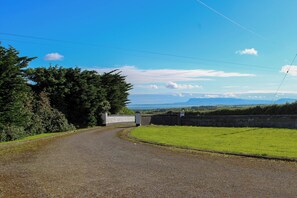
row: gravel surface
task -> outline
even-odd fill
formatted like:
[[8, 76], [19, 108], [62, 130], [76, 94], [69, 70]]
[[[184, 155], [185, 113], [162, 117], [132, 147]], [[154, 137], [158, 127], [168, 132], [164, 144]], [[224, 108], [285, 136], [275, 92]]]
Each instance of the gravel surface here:
[[291, 163], [279, 161], [273, 161], [239, 157], [228, 157], [221, 155], [213, 155], [202, 153], [192, 153], [174, 151], [144, 144], [135, 143], [121, 139], [116, 135], [123, 128], [106, 128], [105, 130], [95, 129], [65, 137], [58, 138], [43, 146], [36, 152], [29, 153], [13, 160], [5, 161], [0, 159], [0, 197], [130, 197], [240, 197], [297, 197], [297, 163]]

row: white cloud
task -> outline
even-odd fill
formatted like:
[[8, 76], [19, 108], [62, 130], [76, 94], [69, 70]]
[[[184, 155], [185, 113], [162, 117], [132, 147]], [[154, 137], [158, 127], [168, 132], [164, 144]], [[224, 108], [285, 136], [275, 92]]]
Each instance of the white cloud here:
[[252, 96], [247, 96], [247, 98], [254, 99], [265, 99], [265, 96], [263, 96], [251, 95]]
[[184, 97], [186, 96], [182, 93], [177, 93], [176, 96], [183, 97]]
[[236, 51], [236, 54], [245, 55], [253, 55], [257, 56], [258, 55], [258, 51], [254, 48], [247, 48], [243, 50], [240, 50]]
[[169, 89], [189, 89], [198, 88], [202, 88], [202, 87], [198, 85], [184, 84], [178, 84], [174, 82], [170, 81], [166, 84], [166, 85], [165, 87]]
[[[251, 74], [232, 72], [228, 72], [213, 70], [193, 69], [195, 70], [177, 69], [139, 69], [134, 66], [123, 66], [118, 68], [122, 73], [123, 75], [127, 76], [127, 80], [131, 83], [135, 84], [156, 83], [166, 83], [171, 81], [176, 82], [187, 81], [191, 81], [212, 80], [211, 77], [218, 77], [222, 78], [229, 77], [251, 77], [256, 75]], [[103, 68], [101, 69], [94, 69], [100, 73], [109, 72], [115, 68]]]
[[51, 60], [61, 60], [65, 57], [64, 56], [58, 53], [48, 53], [50, 54], [46, 54], [44, 58], [44, 60], [50, 61]]
[[149, 85], [148, 87], [151, 89], [157, 89], [160, 88], [156, 85]]
[[214, 94], [205, 94], [204, 97], [207, 98], [217, 98], [222, 97], [222, 95]]
[[249, 88], [249, 86], [241, 86], [236, 85], [232, 86], [223, 86], [223, 88], [228, 89], [242, 88]]
[[154, 84], [148, 85], [138, 84], [140, 85], [136, 85], [133, 87], [137, 88], [148, 89], [159, 89], [159, 86]]
[[281, 68], [280, 72], [284, 73], [288, 73], [286, 72], [289, 71], [288, 74], [292, 76], [297, 76], [297, 66], [295, 65], [289, 66], [291, 65], [285, 65]]

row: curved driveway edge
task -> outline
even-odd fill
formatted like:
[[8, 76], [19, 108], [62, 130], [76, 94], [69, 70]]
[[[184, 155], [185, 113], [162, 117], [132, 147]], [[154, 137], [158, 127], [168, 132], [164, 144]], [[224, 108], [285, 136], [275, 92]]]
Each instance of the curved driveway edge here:
[[0, 197], [104, 197], [297, 197], [297, 163], [280, 162], [237, 157], [225, 157], [216, 155], [202, 154], [193, 155], [185, 153], [180, 153], [143, 144], [134, 143], [120, 139], [116, 134], [124, 128], [107, 128], [102, 131], [95, 129], [54, 140], [42, 147], [27, 158], [4, 162], [0, 160]]

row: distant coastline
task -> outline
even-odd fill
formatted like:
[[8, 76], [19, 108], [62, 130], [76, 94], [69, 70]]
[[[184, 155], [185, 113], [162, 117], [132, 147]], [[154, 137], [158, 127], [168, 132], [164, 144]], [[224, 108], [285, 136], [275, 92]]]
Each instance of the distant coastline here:
[[254, 100], [235, 98], [192, 98], [185, 102], [176, 103], [154, 104], [132, 104], [134, 103], [128, 104], [129, 108], [134, 110], [141, 109], [145, 110], [154, 109], [178, 108], [182, 108], [198, 106], [218, 106], [245, 105], [265, 105], [280, 104], [291, 103], [296, 101], [296, 99], [287, 98], [283, 98], [276, 101], [270, 100]]

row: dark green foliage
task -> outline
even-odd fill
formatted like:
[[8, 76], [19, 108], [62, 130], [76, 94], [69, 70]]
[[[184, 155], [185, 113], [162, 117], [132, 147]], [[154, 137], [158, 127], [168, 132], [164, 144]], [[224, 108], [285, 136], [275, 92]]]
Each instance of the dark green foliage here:
[[0, 46], [0, 141], [7, 141], [17, 139], [25, 136], [49, 132], [54, 132], [70, 130], [74, 129], [73, 124], [79, 127], [86, 127], [101, 124], [101, 113], [109, 111], [113, 113], [125, 112], [132, 113], [124, 108], [128, 101], [128, 92], [133, 86], [125, 81], [125, 77], [115, 70], [111, 72], [100, 75], [95, 71], [83, 70], [79, 68], [65, 68], [57, 66], [46, 68], [25, 69], [30, 61], [35, 58], [19, 57], [19, 52], [12, 47], [6, 48]]
[[72, 122], [75, 126], [82, 127], [92, 126], [100, 124], [101, 120], [101, 113], [108, 110], [112, 113], [117, 113], [128, 103], [128, 91], [132, 88], [131, 84], [125, 82], [125, 77], [120, 75], [120, 72], [113, 71], [109, 73], [106, 73], [100, 76], [96, 71], [81, 70], [80, 68], [64, 68], [56, 66], [54, 67], [50, 66], [49, 68], [42, 68], [30, 69], [27, 71], [27, 75], [30, 80], [34, 82], [31, 86], [34, 91], [38, 93], [42, 91], [47, 92], [53, 107], [64, 113], [71, 124]]
[[99, 124], [100, 119], [99, 119], [101, 111], [102, 111], [101, 107], [101, 103], [104, 99], [105, 95], [105, 91], [102, 89], [100, 76], [94, 71], [88, 71], [86, 70], [82, 71], [78, 68], [73, 69], [67, 69], [66, 75], [67, 83], [67, 87], [69, 87], [69, 93], [65, 95], [65, 100], [67, 104], [67, 111], [65, 113], [70, 121], [71, 122], [81, 127], [92, 126]]
[[41, 92], [45, 92], [49, 94], [50, 100], [53, 107], [58, 109], [63, 112], [67, 111], [66, 110], [66, 103], [64, 100], [66, 94], [69, 93], [69, 87], [66, 86], [66, 80], [65, 76], [67, 69], [65, 69], [61, 67], [56, 66], [54, 67], [50, 66], [49, 68], [45, 68], [27, 69], [26, 74], [27, 74], [27, 78], [34, 82], [34, 85], [31, 85], [32, 88], [34, 92], [38, 94]]
[[191, 114], [213, 115], [290, 115], [297, 114], [297, 103], [295, 102], [293, 103], [289, 103], [282, 105], [274, 105], [258, 106], [245, 108], [221, 109], [212, 111], [200, 112], [192, 112]]
[[30, 98], [30, 89], [27, 85], [26, 81], [23, 76], [23, 70], [33, 58], [23, 57], [18, 56], [19, 53], [12, 47], [6, 48], [0, 46], [0, 123], [1, 139], [10, 140], [16, 139], [25, 135], [25, 130], [27, 126], [30, 121], [31, 116], [27, 105]]
[[34, 108], [35, 121], [40, 131], [37, 131], [35, 134], [50, 132], [59, 132], [71, 130], [75, 129], [73, 125], [69, 124], [67, 119], [66, 119], [65, 115], [58, 111], [58, 110], [51, 107], [49, 100], [46, 93], [45, 92], [41, 92], [37, 98], [36, 97]]
[[120, 110], [119, 114], [122, 115], [133, 115], [136, 113], [134, 111], [126, 107], [124, 107]]
[[[68, 124], [67, 120], [63, 114], [50, 106], [49, 101], [46, 105], [42, 103], [46, 102], [33, 97], [34, 94], [29, 86], [28, 86], [25, 69], [27, 66], [34, 58], [22, 57], [19, 56], [19, 52], [12, 47], [6, 48], [0, 45], [0, 141], [8, 141], [18, 139], [30, 135], [46, 132], [65, 131], [73, 128], [73, 126]], [[58, 89], [61, 87], [55, 87]]]
[[125, 80], [125, 76], [122, 76], [121, 73], [116, 70], [115, 70], [108, 73], [104, 73], [101, 78], [102, 78], [102, 85], [106, 92], [106, 98], [109, 102], [111, 106], [110, 111], [113, 114], [118, 113], [121, 109], [127, 105], [128, 101], [128, 95], [129, 95], [128, 91], [132, 89], [132, 85], [131, 84], [126, 82]]
[[110, 103], [106, 100], [104, 100], [104, 101], [100, 103], [101, 109], [103, 112], [109, 112], [110, 108], [111, 108]]
[[101, 83], [100, 76], [94, 71], [83, 71], [79, 68], [64, 68], [56, 66], [54, 67], [50, 66], [48, 69], [44, 68], [28, 69], [28, 78], [35, 83], [31, 86], [36, 93], [43, 91], [48, 93], [48, 96], [53, 107], [65, 114], [69, 121], [79, 127], [93, 126], [98, 124], [98, 117], [100, 117], [100, 104], [104, 99], [105, 93], [100, 84]]

